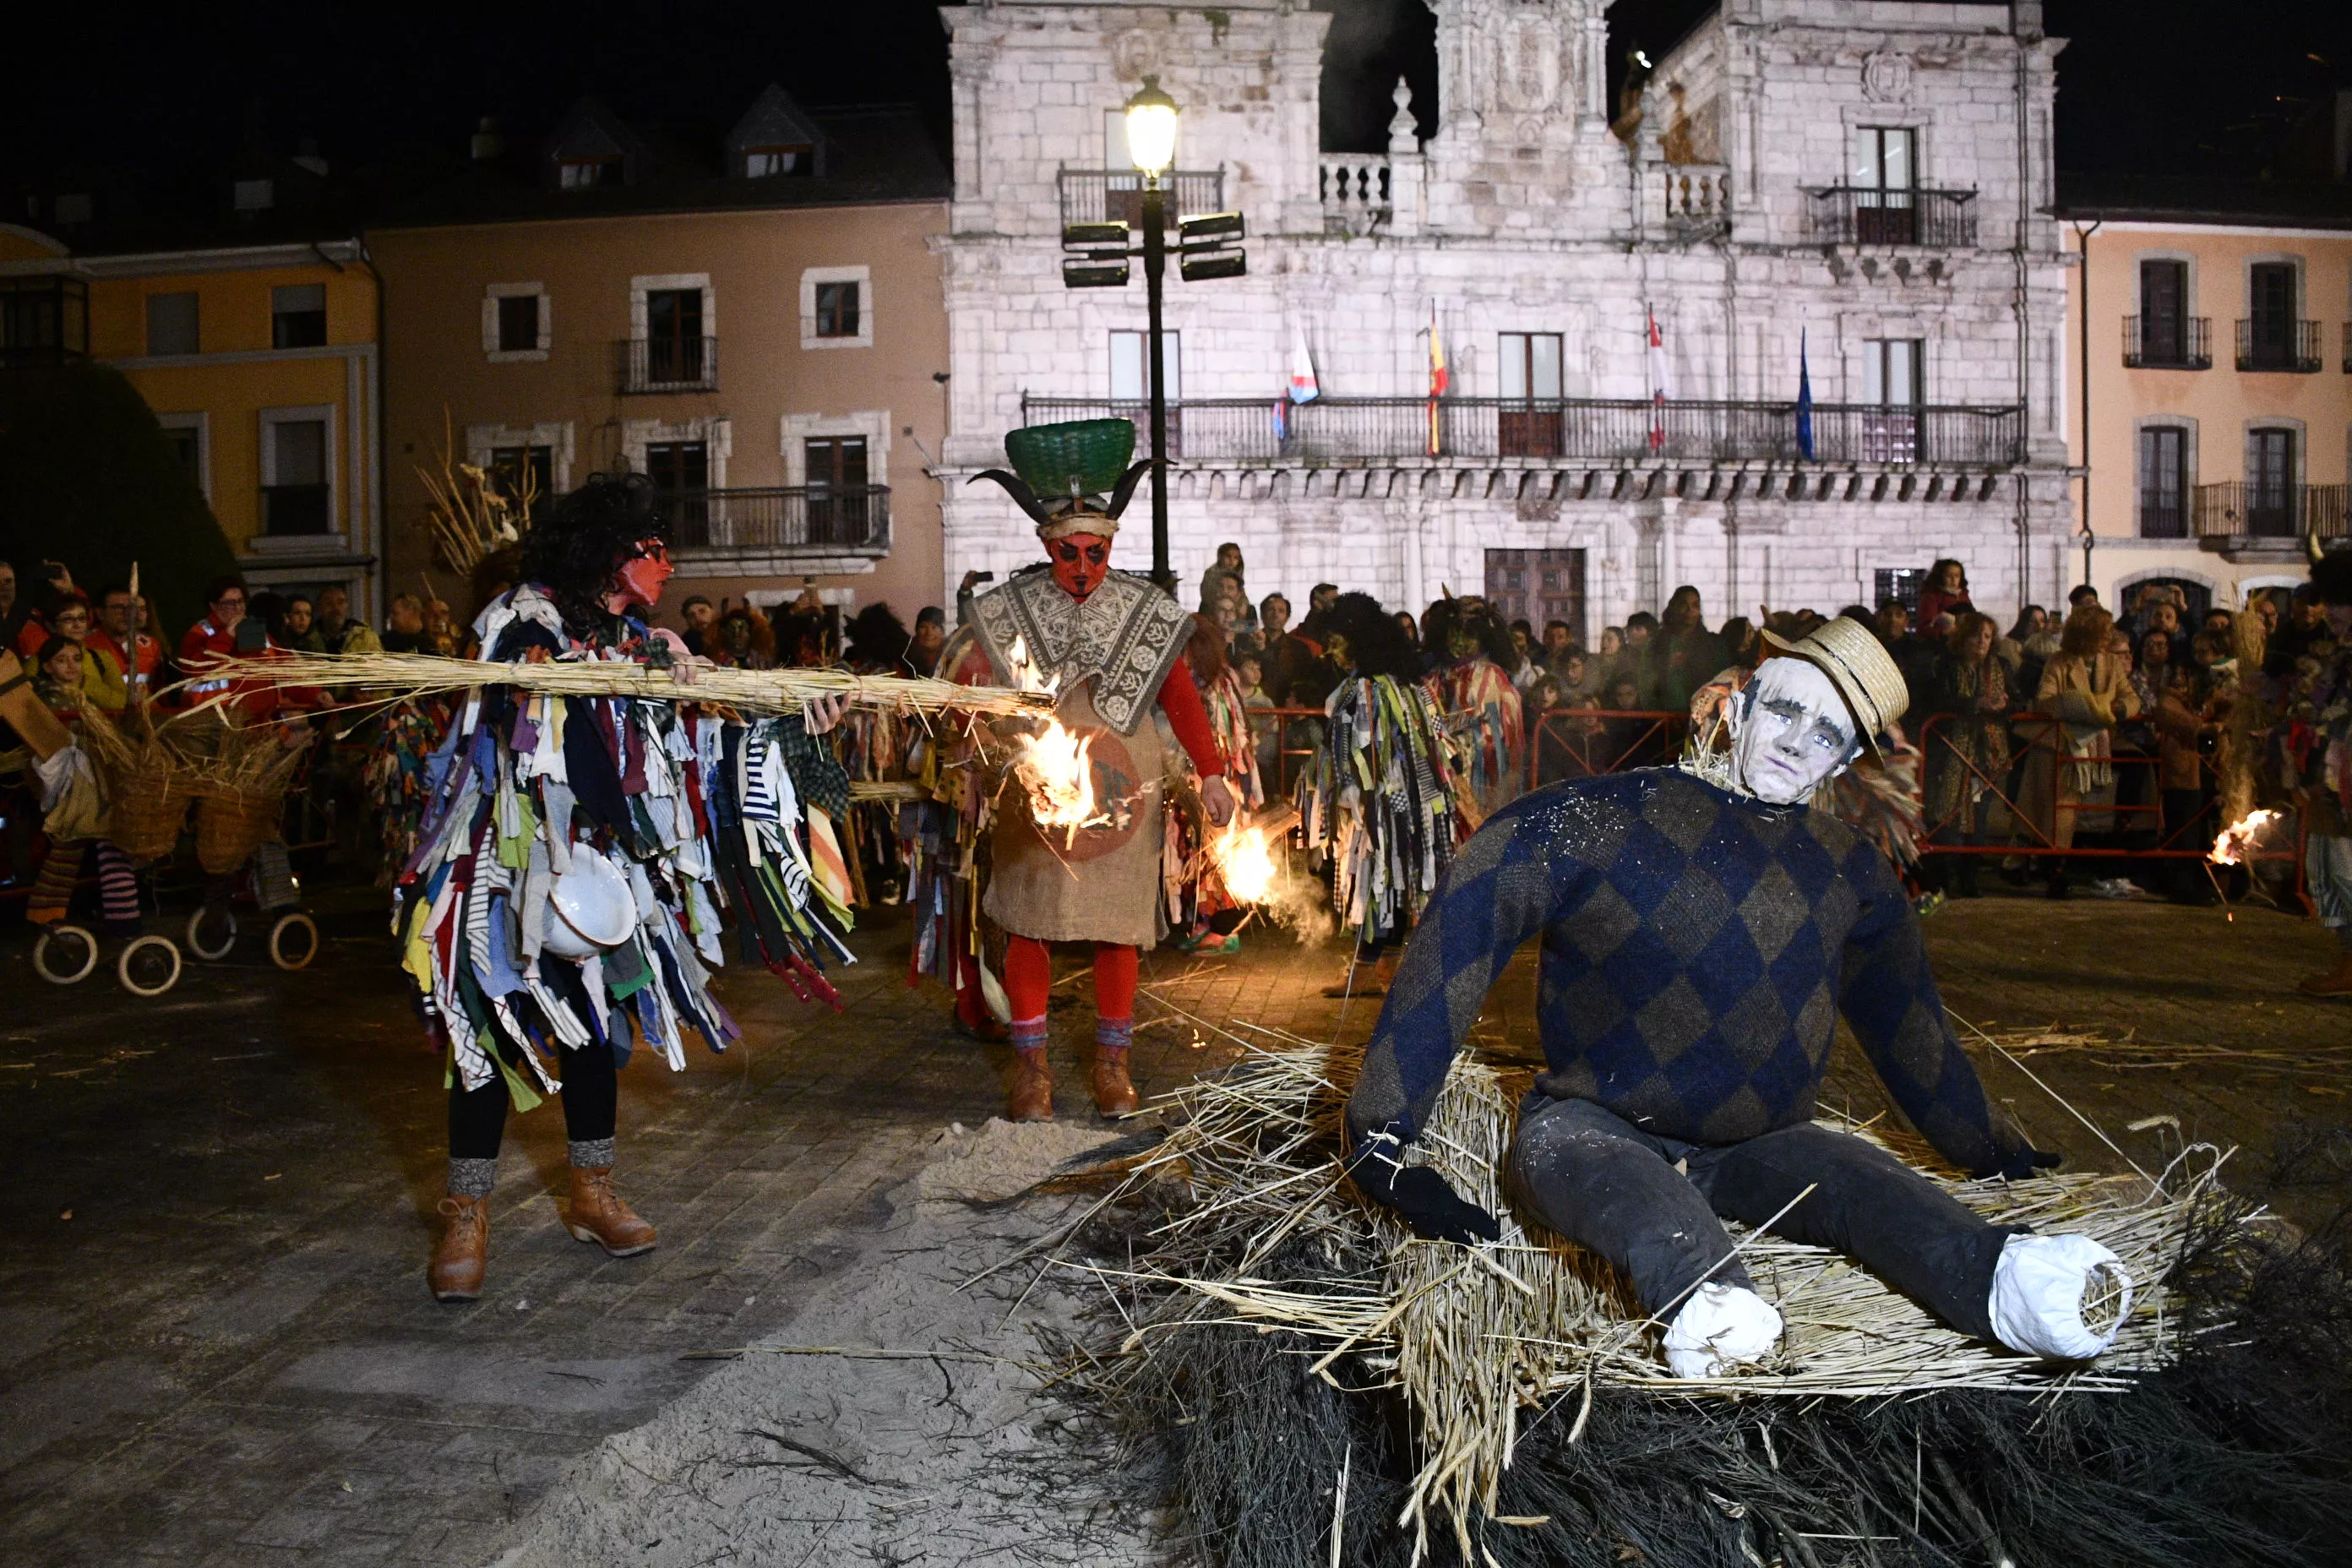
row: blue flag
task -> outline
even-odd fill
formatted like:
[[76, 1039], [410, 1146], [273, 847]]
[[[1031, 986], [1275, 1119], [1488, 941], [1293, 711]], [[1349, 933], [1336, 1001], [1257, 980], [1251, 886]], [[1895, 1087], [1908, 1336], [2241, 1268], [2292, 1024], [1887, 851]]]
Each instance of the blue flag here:
[[1807, 461], [1813, 460], [1815, 452], [1812, 423], [1812, 403], [1806, 353], [1806, 339], [1804, 330], [1801, 328], [1800, 380], [1796, 406], [1796, 434], [1801, 457]]

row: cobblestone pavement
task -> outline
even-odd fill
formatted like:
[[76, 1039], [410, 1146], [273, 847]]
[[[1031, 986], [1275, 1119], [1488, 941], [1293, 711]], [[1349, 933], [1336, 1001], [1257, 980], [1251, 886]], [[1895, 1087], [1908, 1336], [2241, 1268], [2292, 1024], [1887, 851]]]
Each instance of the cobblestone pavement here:
[[[571, 1456], [644, 1418], [716, 1364], [679, 1357], [774, 1331], [810, 1286], [854, 1255], [849, 1242], [942, 1124], [992, 1113], [1003, 1058], [950, 1032], [939, 992], [905, 988], [903, 929], [886, 911], [861, 935], [841, 1015], [802, 1005], [765, 976], [732, 974], [722, 984], [748, 1039], [725, 1058], [697, 1053], [682, 1076], [642, 1061], [623, 1076], [620, 1182], [664, 1236], [654, 1254], [618, 1262], [572, 1242], [555, 1221], [563, 1163], [560, 1111], [516, 1119], [495, 1201], [489, 1290], [472, 1307], [436, 1307], [420, 1279], [442, 1173], [442, 1093], [384, 947], [373, 894], [328, 895], [325, 954], [300, 975], [270, 971], [249, 938], [226, 965], [201, 966], [163, 1000], [140, 1005], [100, 978], [64, 993], [32, 980], [20, 932], [0, 938], [0, 1141], [9, 1149], [17, 1237], [0, 1262], [0, 1558], [13, 1564], [482, 1563]], [[1954, 1009], [1983, 1025], [2098, 1024], [2162, 1040], [2335, 1047], [2352, 1035], [2352, 1004], [2299, 997], [2291, 981], [2324, 962], [2332, 944], [2314, 927], [2273, 914], [1999, 898], [1946, 906], [1927, 930]], [[2245, 1145], [2240, 1180], [2266, 1184], [2282, 1152], [2313, 1151], [2277, 1194], [2289, 1213], [2313, 1218], [2344, 1195], [2346, 1089], [2335, 1074], [2110, 1071], [2076, 1059], [2040, 1058], [2043, 1077], [2105, 1127], [2171, 1113], [2188, 1133]], [[1146, 993], [1209, 1019], [1250, 1021], [1318, 1038], [1368, 1033], [1377, 1005], [1322, 998], [1340, 958], [1255, 931], [1243, 954], [1193, 959], [1164, 952], [1146, 960]], [[1147, 1092], [1227, 1058], [1232, 1047], [1146, 1002], [1136, 1067]], [[2011, 1067], [1993, 1062], [1986, 1076], [2043, 1142], [2093, 1164], [2120, 1162]], [[1081, 1076], [1091, 1002], [1074, 949], [1055, 996], [1061, 1114], [1088, 1116]], [[1533, 965], [1524, 953], [1495, 992], [1479, 1039], [1500, 1056], [1532, 1048]]]

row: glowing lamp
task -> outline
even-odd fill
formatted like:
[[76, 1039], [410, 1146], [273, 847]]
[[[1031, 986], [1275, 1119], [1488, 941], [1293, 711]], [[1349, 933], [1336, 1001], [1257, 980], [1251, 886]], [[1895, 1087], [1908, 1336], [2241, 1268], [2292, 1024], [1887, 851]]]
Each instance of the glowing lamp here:
[[1173, 164], [1179, 114], [1177, 103], [1159, 88], [1157, 76], [1145, 75], [1141, 89], [1124, 105], [1128, 146], [1135, 168], [1155, 179]]

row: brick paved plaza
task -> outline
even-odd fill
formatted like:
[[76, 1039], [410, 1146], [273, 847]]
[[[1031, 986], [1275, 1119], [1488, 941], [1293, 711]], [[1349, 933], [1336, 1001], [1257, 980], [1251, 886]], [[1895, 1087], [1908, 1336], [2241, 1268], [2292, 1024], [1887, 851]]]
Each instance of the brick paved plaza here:
[[[19, 1235], [0, 1267], [0, 1557], [12, 1564], [491, 1563], [568, 1459], [648, 1416], [719, 1363], [679, 1357], [778, 1331], [812, 1283], [841, 1266], [942, 1126], [994, 1110], [1002, 1056], [951, 1033], [940, 992], [905, 988], [903, 929], [888, 910], [870, 919], [839, 1015], [801, 1005], [765, 977], [735, 973], [723, 985], [748, 1038], [724, 1059], [698, 1053], [681, 1077], [641, 1060], [623, 1079], [620, 1180], [664, 1237], [652, 1255], [616, 1262], [572, 1241], [555, 1222], [563, 1161], [560, 1111], [518, 1120], [495, 1200], [489, 1289], [472, 1307], [435, 1306], [421, 1278], [442, 1173], [442, 1093], [385, 949], [375, 896], [354, 890], [328, 899], [326, 953], [310, 972], [281, 976], [248, 943], [145, 1006], [98, 979], [70, 993], [40, 987], [11, 937], [0, 1100]], [[2316, 928], [2268, 912], [1998, 898], [1945, 907], [1927, 930], [1954, 1012], [1982, 1025], [2099, 1024], [2150, 1040], [2294, 1050], [2342, 1045], [2352, 1011], [2292, 991], [2330, 946]], [[2127, 1122], [2169, 1113], [2187, 1134], [2246, 1145], [2231, 1169], [2295, 1218], [2315, 1219], [2346, 1195], [2347, 1083], [2307, 1072], [2117, 1069], [2048, 1057], [2035, 1069], [2143, 1159], [2169, 1133], [2125, 1134]], [[1339, 957], [1255, 931], [1242, 955], [1193, 960], [1165, 951], [1146, 960], [1147, 995], [1201, 1015], [1330, 1037], [1340, 1005], [1318, 995]], [[1224, 1058], [1232, 1047], [1145, 1001], [1136, 1060], [1146, 1093]], [[2044, 1144], [2094, 1166], [2117, 1160], [2011, 1067], [1987, 1061], [1986, 1079]], [[1496, 993], [1479, 1038], [1497, 1056], [1531, 1053], [1532, 965], [1525, 953]], [[1091, 1034], [1084, 980], [1055, 992], [1061, 1115], [1089, 1118], [1076, 1053]], [[1368, 1031], [1375, 1008], [1355, 1002], [1345, 1032]], [[1866, 1094], [1848, 1060], [1834, 1081]], [[2319, 1151], [2282, 1170], [2277, 1152]]]

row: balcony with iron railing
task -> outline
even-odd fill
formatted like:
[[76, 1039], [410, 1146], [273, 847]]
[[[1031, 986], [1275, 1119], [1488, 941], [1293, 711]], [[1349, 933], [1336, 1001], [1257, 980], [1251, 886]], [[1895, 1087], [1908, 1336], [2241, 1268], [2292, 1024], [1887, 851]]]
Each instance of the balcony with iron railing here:
[[2258, 318], [2238, 320], [2236, 326], [2236, 368], [2242, 372], [2274, 372], [2294, 374], [2317, 374], [2322, 368], [2321, 324], [2315, 321]]
[[670, 525], [670, 543], [683, 569], [724, 563], [730, 558], [806, 557], [887, 554], [890, 548], [889, 489], [886, 486], [819, 486], [663, 490], [656, 494], [655, 504]]
[[289, 537], [332, 533], [331, 487], [327, 482], [271, 485], [261, 487], [263, 532], [269, 537]]
[[[1775, 462], [1830, 465], [2009, 467], [2024, 460], [2024, 426], [2018, 407], [1912, 406], [1818, 404], [1811, 407], [1811, 454], [1804, 451], [1796, 404], [1786, 402], [1670, 401], [1661, 408], [1639, 399], [1326, 398], [1294, 406], [1262, 399], [1186, 399], [1168, 404], [1169, 458], [1182, 463], [1286, 466], [1359, 466], [1394, 461]], [[1150, 455], [1149, 405], [1141, 400], [1081, 399], [1024, 394], [1024, 424], [1120, 416], [1136, 423], [1141, 454]]]
[[2131, 315], [2124, 318], [2123, 364], [2127, 368], [2203, 370], [2211, 368], [2209, 318]]
[[718, 387], [718, 353], [715, 336], [624, 340], [614, 344], [618, 390], [623, 395], [717, 391]]
[[[1133, 229], [1142, 226], [1143, 177], [1138, 171], [1075, 168], [1065, 165], [1057, 171], [1057, 186], [1062, 226], [1078, 223], [1123, 222]], [[1223, 197], [1224, 170], [1221, 167], [1212, 171], [1173, 171], [1161, 176], [1167, 193], [1166, 221], [1171, 226], [1181, 217], [1225, 211]]]
[[1872, 247], [1901, 246], [1937, 248], [1967, 248], [1977, 244], [1976, 191], [1924, 189], [1885, 189], [1839, 185], [1807, 188], [1811, 230], [1816, 239], [1829, 243]]
[[2197, 486], [2193, 494], [2196, 533], [2203, 541], [2331, 539], [2346, 536], [2348, 496], [2352, 496], [2352, 488], [2346, 485], [2265, 484], [2231, 481]]

